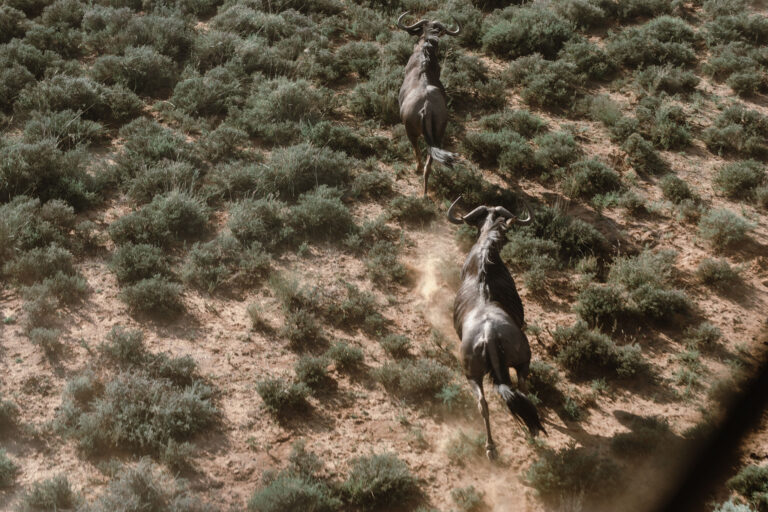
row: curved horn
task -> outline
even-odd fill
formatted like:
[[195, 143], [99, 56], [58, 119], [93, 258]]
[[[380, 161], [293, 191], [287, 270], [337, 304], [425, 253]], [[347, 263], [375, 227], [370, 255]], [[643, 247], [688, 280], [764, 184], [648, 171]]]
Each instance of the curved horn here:
[[482, 205], [477, 207], [469, 213], [463, 216], [462, 219], [465, 222], [473, 225], [477, 217], [481, 214], [487, 214], [488, 207]]
[[460, 218], [454, 215], [453, 211], [455, 207], [461, 198], [461, 194], [451, 205], [448, 210], [447, 215], [449, 221], [454, 224], [462, 224], [463, 220]]
[[446, 29], [445, 32], [448, 35], [454, 36], [458, 35], [461, 31], [461, 26], [459, 22], [454, 18], [456, 17], [451, 16], [451, 17], [456, 25], [456, 28], [452, 30]]
[[402, 20], [410, 11], [406, 11], [400, 15], [397, 21], [397, 27], [410, 33], [412, 33], [416, 29], [427, 23], [427, 20], [423, 19], [417, 22], [412, 25], [408, 26], [402, 24]]
[[497, 207], [496, 208], [496, 212], [501, 215], [507, 218], [508, 219], [515, 219], [516, 217], [510, 212], [505, 208], [501, 206]]
[[524, 205], [524, 211], [527, 216], [523, 218], [517, 217], [515, 221], [517, 225], [527, 225], [533, 223], [533, 216], [532, 211], [528, 203], [523, 199], [522, 201]]

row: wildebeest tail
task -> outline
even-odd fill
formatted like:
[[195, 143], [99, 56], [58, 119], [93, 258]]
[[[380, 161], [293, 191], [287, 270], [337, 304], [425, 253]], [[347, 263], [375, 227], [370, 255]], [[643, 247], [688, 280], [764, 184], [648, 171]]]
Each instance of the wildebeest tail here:
[[422, 133], [428, 146], [429, 152], [432, 158], [440, 162], [449, 167], [451, 167], [457, 158], [457, 154], [439, 148], [433, 137], [431, 122], [431, 114], [428, 103], [426, 103], [419, 113], [421, 118]]
[[536, 407], [525, 395], [518, 390], [511, 389], [511, 381], [508, 369], [497, 344], [491, 339], [486, 342], [486, 356], [488, 360], [488, 366], [491, 370], [491, 378], [497, 390], [504, 400], [513, 416], [519, 421], [525, 424], [530, 433], [533, 437], [537, 436], [539, 432], [547, 433], [541, 422]]

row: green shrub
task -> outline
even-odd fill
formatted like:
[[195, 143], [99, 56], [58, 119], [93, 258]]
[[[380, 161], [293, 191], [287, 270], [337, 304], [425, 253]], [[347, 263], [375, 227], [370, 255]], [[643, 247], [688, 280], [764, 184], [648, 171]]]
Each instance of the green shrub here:
[[42, 348], [45, 353], [48, 357], [54, 357], [60, 353], [63, 347], [61, 340], [60, 342], [61, 330], [42, 327], [37, 327], [29, 330], [27, 333], [31, 343]]
[[555, 367], [541, 360], [532, 360], [530, 366], [530, 371], [527, 382], [529, 387], [529, 392], [536, 395], [537, 398], [549, 405], [553, 405], [552, 402], [560, 399], [562, 393], [556, 388], [560, 380], [560, 375]]
[[248, 198], [234, 204], [230, 210], [228, 225], [235, 237], [243, 244], [258, 242], [268, 249], [272, 249], [279, 246], [289, 233], [285, 230], [286, 216], [286, 205], [281, 201], [269, 197], [264, 199], [252, 199]]
[[35, 111], [25, 124], [24, 129], [24, 140], [31, 144], [43, 141], [47, 139], [55, 139], [58, 148], [65, 150], [71, 150], [81, 145], [85, 146], [104, 137], [104, 130], [101, 124], [93, 121], [84, 120], [81, 113], [68, 110], [43, 114]]
[[700, 236], [710, 241], [715, 248], [721, 250], [735, 245], [746, 240], [748, 233], [752, 228], [751, 224], [738, 215], [727, 209], [713, 209], [703, 216], [699, 222], [698, 226]]
[[656, 146], [666, 149], [678, 149], [689, 145], [691, 139], [685, 113], [680, 106], [667, 103], [655, 97], [649, 97], [642, 99], [636, 110], [638, 123], [642, 131], [653, 141]]
[[556, 11], [560, 16], [571, 21], [578, 29], [589, 29], [602, 26], [606, 23], [608, 13], [601, 7], [600, 3], [589, 0], [565, 0], [554, 4]]
[[442, 71], [442, 81], [446, 89], [451, 104], [457, 107], [481, 106], [485, 108], [502, 108], [505, 104], [504, 89], [503, 84], [500, 80], [489, 77], [487, 66], [476, 56], [464, 54], [456, 54], [446, 61]]
[[395, 359], [401, 359], [409, 357], [410, 355], [411, 342], [409, 338], [403, 335], [389, 334], [378, 341], [386, 353]]
[[287, 512], [301, 509], [316, 512], [332, 512], [340, 509], [342, 502], [335, 496], [333, 491], [322, 481], [303, 475], [295, 475], [288, 472], [280, 472], [275, 478], [270, 480], [266, 486], [254, 492], [248, 503], [248, 510], [255, 512]]
[[468, 133], [463, 142], [464, 149], [471, 158], [481, 164], [489, 166], [499, 165], [502, 157], [505, 153], [514, 153], [521, 150], [523, 156], [509, 155], [513, 158], [517, 158], [529, 167], [532, 162], [533, 151], [522, 136], [515, 132], [505, 129], [499, 131], [485, 131]]
[[619, 64], [626, 67], [634, 68], [652, 65], [670, 64], [677, 66], [685, 66], [694, 63], [696, 59], [693, 46], [698, 38], [692, 28], [681, 19], [669, 16], [660, 16], [642, 25], [626, 27], [621, 31], [609, 37], [606, 46], [607, 54]]
[[128, 179], [147, 173], [147, 168], [164, 160], [175, 162], [183, 161], [195, 164], [192, 147], [186, 141], [182, 134], [161, 125], [152, 119], [140, 118], [122, 127], [119, 132], [119, 137], [125, 140], [123, 149], [115, 159], [118, 172], [123, 179]]
[[22, 38], [29, 26], [29, 22], [23, 12], [9, 5], [3, 5], [0, 9], [0, 38], [0, 44], [4, 44], [15, 38]]
[[29, 299], [33, 299], [37, 296], [43, 295], [56, 298], [62, 304], [74, 304], [79, 302], [89, 293], [90, 289], [86, 280], [81, 275], [62, 272], [60, 270], [51, 276], [44, 279], [39, 283], [23, 289], [22, 294]]
[[203, 156], [212, 162], [235, 160], [242, 157], [251, 156], [244, 148], [248, 146], [248, 135], [245, 131], [222, 122], [216, 129], [206, 133], [199, 139], [199, 143]]
[[586, 39], [581, 38], [577, 39], [573, 39], [565, 44], [558, 54], [558, 58], [573, 64], [578, 72], [585, 75], [589, 78], [595, 80], [602, 80], [608, 78], [615, 70], [615, 66], [607, 56], [604, 50], [599, 46]]
[[336, 151], [342, 151], [351, 157], [362, 158], [373, 156], [380, 152], [386, 144], [386, 139], [380, 136], [361, 134], [359, 127], [353, 128], [324, 120], [315, 124], [302, 127], [303, 136], [312, 144], [323, 147], [329, 147]]
[[368, 81], [359, 83], [347, 95], [349, 109], [354, 114], [365, 119], [374, 119], [389, 125], [398, 123], [400, 119], [398, 100], [398, 92], [401, 85], [400, 69], [394, 66], [380, 66], [372, 74]]
[[84, 152], [78, 151], [62, 152], [57, 146], [56, 139], [47, 139], [33, 143], [13, 142], [0, 145], [0, 201], [7, 202], [22, 194], [36, 197], [43, 203], [53, 199], [62, 199], [79, 211], [95, 203], [98, 198], [93, 178], [86, 171]]
[[713, 512], [756, 512], [752, 509], [748, 505], [734, 502], [734, 498], [729, 498], [729, 500], [721, 504], [714, 509]]
[[726, 44], [716, 46], [711, 49], [711, 54], [708, 60], [703, 67], [703, 71], [717, 80], [723, 80], [728, 78], [735, 73], [746, 73], [759, 71], [761, 58], [758, 51], [746, 43], [737, 41], [731, 41]]
[[753, 160], [746, 160], [748, 161], [735, 162], [727, 164], [720, 168], [713, 181], [714, 186], [730, 198], [740, 198], [753, 196], [756, 188], [764, 182], [765, 178], [765, 173], [764, 166], [758, 162]]
[[85, 77], [73, 77], [62, 75], [57, 75], [36, 83], [34, 86], [24, 89], [19, 95], [15, 105], [18, 112], [23, 113], [36, 110], [44, 112], [69, 110], [74, 111], [82, 111], [83, 118], [97, 121], [107, 121], [124, 122], [139, 115], [142, 104], [141, 100], [132, 92], [119, 85], [113, 86], [105, 86]]
[[768, 209], [768, 185], [764, 186], [760, 186], [755, 189], [755, 197], [758, 205], [764, 209]]
[[614, 452], [623, 457], [635, 457], [648, 455], [664, 448], [663, 443], [670, 440], [672, 436], [672, 432], [666, 419], [655, 416], [633, 416], [629, 422], [628, 427], [632, 430], [629, 432], [616, 434], [611, 440], [611, 448]]
[[159, 275], [169, 277], [171, 273], [169, 262], [164, 252], [160, 248], [147, 244], [135, 244], [129, 243], [124, 245], [117, 247], [110, 262], [110, 267], [120, 284], [126, 284], [133, 283]]
[[195, 116], [203, 116], [222, 115], [228, 113], [230, 109], [243, 103], [243, 93], [240, 81], [236, 75], [228, 69], [223, 67], [215, 67], [203, 75], [190, 74], [176, 84], [170, 101], [184, 113]]
[[165, 450], [171, 441], [181, 441], [209, 428], [217, 418], [218, 412], [211, 402], [213, 390], [198, 380], [188, 385], [180, 385], [167, 378], [153, 376], [143, 367], [121, 372], [103, 385], [100, 389], [87, 403], [79, 403], [66, 390], [59, 414], [59, 423], [64, 432], [76, 439], [82, 449], [90, 453], [119, 448], [141, 453], [159, 453]]
[[283, 417], [293, 413], [297, 413], [305, 411], [309, 405], [306, 400], [309, 393], [309, 389], [304, 383], [287, 383], [281, 379], [266, 379], [259, 381], [256, 385], [256, 390], [261, 397], [268, 412], [279, 417]]
[[645, 366], [639, 346], [635, 344], [631, 345], [616, 346], [610, 337], [595, 330], [589, 330], [585, 322], [578, 322], [570, 327], [560, 327], [554, 331], [553, 336], [558, 349], [557, 361], [572, 373], [580, 377], [584, 377], [612, 372], [619, 377], [630, 377], [642, 371]]
[[483, 500], [483, 493], [478, 491], [474, 486], [470, 485], [471, 486], [460, 488], [456, 488], [451, 491], [451, 496], [454, 502], [462, 512], [476, 512], [481, 510], [485, 507]]
[[734, 154], [762, 158], [768, 154], [768, 118], [754, 110], [750, 110], [740, 105], [736, 104], [725, 109], [715, 120], [713, 125], [703, 131], [703, 139], [709, 149], [719, 154]]
[[547, 130], [547, 124], [542, 118], [533, 114], [529, 111], [525, 109], [520, 109], [510, 110], [506, 109], [499, 112], [483, 116], [479, 121], [480, 125], [492, 131], [499, 131], [507, 129], [516, 132], [524, 137], [529, 138], [541, 134]]
[[375, 334], [384, 330], [386, 321], [377, 310], [378, 306], [374, 295], [368, 292], [362, 291], [352, 284], [341, 282], [346, 290], [345, 297], [324, 305], [322, 313], [325, 318], [335, 326], [350, 328], [361, 327], [366, 333]]
[[707, 258], [699, 263], [696, 271], [696, 275], [702, 283], [714, 288], [726, 291], [733, 290], [735, 285], [739, 283], [740, 279], [740, 267], [733, 268], [726, 260], [719, 260]]
[[682, 291], [674, 289], [662, 289], [656, 288], [652, 285], [646, 284], [631, 291], [631, 297], [635, 304], [635, 307], [638, 313], [649, 318], [659, 320], [669, 320], [674, 314], [684, 312], [689, 308], [689, 304], [686, 294]]
[[6, 430], [16, 425], [18, 421], [19, 411], [18, 406], [14, 403], [8, 400], [3, 400], [0, 396], [0, 430]]
[[710, 16], [714, 18], [720, 16], [724, 16], [737, 14], [746, 10], [749, 4], [749, 0], [705, 0], [702, 4], [703, 10]]
[[55, 276], [59, 272], [70, 276], [75, 273], [73, 257], [70, 251], [53, 244], [43, 248], [35, 248], [21, 254], [16, 258], [6, 263], [3, 268], [3, 273], [9, 276], [16, 282], [22, 284], [30, 284], [42, 281], [46, 278]]
[[589, 286], [579, 293], [578, 301], [574, 309], [585, 322], [591, 327], [596, 327], [608, 329], [615, 328], [620, 320], [628, 314], [626, 300], [621, 289], [612, 285], [599, 285], [595, 284]]
[[652, 66], [639, 70], [635, 74], [635, 80], [638, 85], [650, 94], [654, 95], [660, 92], [666, 92], [671, 94], [686, 93], [693, 92], [699, 83], [700, 79], [696, 75], [691, 72], [672, 65], [667, 65], [663, 66]]
[[761, 16], [757, 14], [749, 14], [742, 11], [737, 14], [726, 16], [719, 16], [705, 26], [707, 43], [711, 45], [727, 43], [734, 41], [741, 41], [756, 46], [762, 46], [768, 43], [768, 22]]
[[435, 218], [436, 212], [433, 203], [424, 197], [418, 196], [398, 196], [389, 203], [388, 211], [392, 217], [402, 222], [413, 224], [422, 224], [427, 223]]
[[6, 452], [3, 448], [0, 452], [0, 488], [7, 488], [13, 486], [17, 475], [19, 471], [19, 467], [8, 457]]
[[665, 198], [673, 202], [678, 204], [686, 200], [697, 200], [698, 198], [688, 185], [688, 183], [674, 175], [668, 174], [659, 181], [659, 185]]
[[617, 481], [619, 477], [619, 470], [614, 463], [584, 448], [576, 448], [573, 444], [560, 450], [544, 449], [541, 453], [539, 459], [530, 466], [525, 476], [528, 481], [547, 502], [561, 504], [565, 504], [591, 496], [606, 493], [611, 487], [611, 483]]
[[350, 171], [354, 161], [341, 152], [337, 152], [327, 148], [320, 148], [307, 144], [299, 145], [281, 148], [274, 151], [269, 165], [264, 169], [258, 183], [257, 194], [263, 196], [272, 193], [283, 199], [296, 199], [299, 195], [312, 189], [319, 185], [325, 185], [332, 187], [345, 184], [350, 178]]
[[563, 188], [566, 194], [572, 197], [577, 197], [589, 199], [596, 195], [620, 190], [622, 187], [620, 175], [601, 162], [595, 159], [581, 159], [571, 166], [570, 174], [563, 183]]
[[730, 490], [737, 492], [743, 496], [752, 504], [758, 507], [759, 510], [763, 510], [768, 504], [768, 466], [749, 465], [742, 468], [737, 475], [728, 480], [726, 484]]
[[397, 395], [412, 402], [433, 401], [444, 388], [452, 383], [455, 376], [453, 370], [432, 359], [419, 359], [414, 361], [402, 361], [394, 363], [386, 363], [374, 372], [374, 376], [386, 388]]
[[[666, 14], [670, 14], [675, 5], [663, 0], [625, 0], [615, 3], [615, 12], [618, 18], [622, 21], [626, 21], [642, 17], [645, 18], [652, 18]], [[606, 5], [608, 2], [602, 2], [602, 5]]]
[[703, 322], [696, 327], [690, 327], [685, 330], [684, 337], [687, 345], [694, 348], [700, 346], [711, 347], [722, 338], [722, 332], [715, 326], [708, 322]]
[[337, 189], [322, 185], [315, 189], [304, 193], [299, 198], [297, 204], [292, 207], [287, 218], [288, 224], [296, 238], [302, 240], [309, 239], [318, 240], [341, 241], [345, 235], [354, 229], [355, 225], [351, 213], [341, 200], [342, 192]]
[[601, 255], [606, 251], [607, 241], [604, 236], [591, 225], [579, 219], [566, 215], [554, 208], [543, 207], [536, 210], [532, 230], [534, 235], [538, 238], [551, 241], [557, 244], [557, 251], [559, 258], [565, 262], [572, 262], [589, 255]]
[[328, 360], [323, 357], [318, 357], [307, 355], [303, 355], [297, 362], [294, 369], [297, 381], [305, 385], [309, 388], [315, 391], [321, 391], [323, 387], [327, 388], [332, 381], [328, 375], [327, 370]]
[[572, 24], [551, 11], [536, 5], [523, 7], [511, 6], [503, 10], [498, 17], [488, 18], [484, 24], [482, 40], [483, 50], [505, 59], [513, 59], [531, 54], [538, 53], [549, 59], [554, 58], [562, 47], [574, 34], [574, 28]]
[[363, 172], [357, 175], [351, 185], [351, 194], [356, 197], [367, 197], [379, 199], [392, 195], [393, 191], [393, 184], [392, 180], [388, 174], [380, 171]]
[[92, 77], [96, 80], [107, 85], [120, 84], [137, 93], [153, 96], [160, 95], [172, 88], [176, 80], [176, 66], [170, 58], [159, 53], [153, 48], [148, 46], [126, 48], [123, 56], [107, 55], [97, 58], [90, 71]]
[[338, 370], [350, 372], [355, 370], [361, 367], [363, 363], [364, 357], [363, 351], [356, 347], [352, 346], [345, 342], [337, 342], [328, 349], [325, 354], [327, 357], [334, 361], [335, 365]]
[[26, 489], [20, 500], [19, 510], [24, 512], [73, 509], [76, 505], [78, 500], [67, 477], [62, 474], [46, 480], [36, 482], [30, 487]]
[[513, 86], [522, 86], [520, 93], [521, 97], [530, 105], [549, 108], [565, 108], [570, 107], [581, 92], [585, 82], [585, 77], [572, 62], [563, 60], [551, 61], [545, 60], [539, 55], [533, 55], [520, 58], [510, 64], [507, 74], [509, 84]]
[[535, 138], [534, 142], [537, 146], [534, 157], [538, 167], [548, 170], [560, 167], [566, 167], [576, 160], [580, 156], [581, 151], [572, 134], [565, 131], [559, 131], [540, 135]]
[[200, 179], [200, 170], [189, 162], [166, 160], [162, 160], [156, 164], [144, 166], [130, 179], [126, 181], [124, 187], [128, 196], [139, 204], [150, 202], [156, 196], [172, 192], [176, 190], [193, 193]]
[[668, 170], [668, 166], [661, 158], [654, 148], [652, 143], [646, 140], [639, 133], [633, 133], [626, 138], [621, 147], [627, 154], [630, 165], [638, 172], [654, 174], [660, 174]]
[[384, 283], [389, 282], [400, 283], [404, 281], [406, 276], [406, 269], [398, 260], [399, 247], [389, 241], [384, 240], [375, 242], [368, 252], [367, 258], [365, 262], [367, 272], [373, 281], [379, 283]]
[[316, 317], [312, 312], [300, 308], [286, 311], [284, 322], [279, 331], [280, 336], [288, 339], [292, 348], [297, 349], [301, 349], [311, 346], [321, 340], [322, 336], [321, 328], [317, 321]]
[[342, 490], [351, 504], [364, 511], [374, 510], [384, 507], [406, 502], [419, 494], [419, 482], [410, 472], [406, 464], [393, 454], [385, 453], [359, 457], [352, 460], [349, 476], [342, 486]]
[[156, 318], [165, 320], [175, 318], [186, 310], [181, 297], [183, 289], [180, 285], [160, 276], [146, 278], [124, 287], [119, 294], [120, 299], [135, 313], [145, 314]]
[[182, 279], [186, 282], [211, 294], [218, 288], [232, 284], [240, 284], [247, 285], [256, 283], [267, 274], [270, 266], [270, 258], [257, 241], [245, 246], [231, 235], [221, 234], [214, 239], [206, 243], [195, 243], [188, 255], [182, 269]]
[[208, 211], [199, 199], [182, 192], [175, 191], [154, 197], [151, 203], [132, 213], [120, 217], [110, 225], [108, 230], [111, 238], [119, 245], [128, 243], [141, 244], [152, 244], [164, 247], [183, 240], [191, 240], [202, 235], [208, 227]]

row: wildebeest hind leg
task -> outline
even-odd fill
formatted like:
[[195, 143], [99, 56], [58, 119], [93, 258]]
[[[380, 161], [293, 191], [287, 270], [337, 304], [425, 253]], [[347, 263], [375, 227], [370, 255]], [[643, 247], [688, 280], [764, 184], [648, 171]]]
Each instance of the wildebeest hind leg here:
[[529, 362], [524, 365], [520, 365], [515, 368], [517, 377], [518, 386], [518, 390], [526, 395], [528, 391], [527, 386], [527, 378], [529, 374]]
[[419, 134], [411, 131], [407, 129], [407, 135], [412, 145], [416, 158], [417, 162], [415, 172], [417, 173], [421, 171], [422, 165], [422, 160], [418, 142]]
[[486, 453], [489, 460], [495, 460], [497, 457], [497, 451], [491, 433], [489, 417], [489, 412], [487, 402], [484, 396], [484, 392], [482, 384], [482, 380], [478, 381], [470, 378], [469, 381], [471, 389], [477, 400], [479, 409], [485, 424], [487, 440], [486, 443]]
[[431, 170], [432, 160], [433, 160], [431, 155], [428, 155], [424, 168], [424, 196], [427, 197], [428, 185], [428, 181]]

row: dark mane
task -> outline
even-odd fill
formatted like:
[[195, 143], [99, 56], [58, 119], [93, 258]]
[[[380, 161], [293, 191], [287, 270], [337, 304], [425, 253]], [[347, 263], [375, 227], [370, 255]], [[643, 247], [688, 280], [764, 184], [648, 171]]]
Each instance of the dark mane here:
[[420, 65], [420, 73], [426, 75], [427, 81], [433, 84], [438, 83], [442, 89], [442, 85], [439, 83], [440, 75], [438, 37], [428, 36], [427, 35], [422, 46], [422, 53]]
[[484, 235], [484, 239], [478, 241], [472, 249], [461, 272], [462, 285], [457, 295], [454, 322], [458, 325], [467, 311], [472, 308], [471, 300], [476, 297], [476, 293], [480, 293], [485, 301], [497, 303], [513, 320], [518, 327], [523, 328], [524, 324], [524, 314], [523, 305], [511, 275], [501, 259], [499, 252], [505, 238], [500, 230], [496, 228], [492, 228]]

